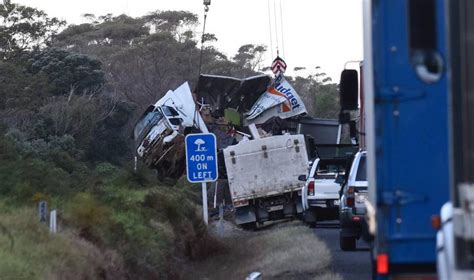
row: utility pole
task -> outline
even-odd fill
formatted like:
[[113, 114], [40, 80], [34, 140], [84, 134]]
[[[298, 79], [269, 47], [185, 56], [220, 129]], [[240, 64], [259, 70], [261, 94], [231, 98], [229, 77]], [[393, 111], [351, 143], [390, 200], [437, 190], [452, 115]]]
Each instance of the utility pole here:
[[201, 48], [200, 52], [199, 69], [199, 75], [201, 75], [202, 60], [203, 52], [203, 48], [205, 35], [205, 31], [207, 16], [208, 10], [209, 12], [209, 7], [211, 3], [211, 0], [203, 0], [204, 10], [204, 16], [203, 27], [203, 31], [201, 39]]

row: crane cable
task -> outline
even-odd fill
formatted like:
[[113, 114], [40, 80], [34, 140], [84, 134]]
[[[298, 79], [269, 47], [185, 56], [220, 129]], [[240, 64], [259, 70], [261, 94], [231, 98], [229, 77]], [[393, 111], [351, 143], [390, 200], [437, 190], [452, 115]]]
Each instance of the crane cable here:
[[[274, 52], [273, 54], [274, 49], [273, 44], [274, 42], [273, 37], [275, 37], [276, 53], [278, 58], [280, 54], [280, 42], [281, 44], [282, 56], [285, 56], [284, 37], [283, 11], [282, 6], [282, 0], [278, 0], [278, 6], [276, 0], [268, 0], [268, 11], [269, 33], [271, 53], [272, 57], [274, 57]], [[273, 1], [273, 12], [272, 10], [270, 1]]]
[[282, 0], [279, 0], [280, 16], [280, 23], [281, 31], [282, 49], [283, 57], [285, 57], [285, 53], [284, 38], [283, 16], [282, 7]]
[[268, 7], [268, 13], [269, 29], [270, 45], [270, 49], [272, 57], [274, 57], [273, 48], [272, 28], [271, 15], [270, 0], [267, 1]]
[[279, 46], [278, 29], [277, 14], [276, 5], [276, 1], [274, 1], [274, 17], [275, 29], [276, 45], [277, 56], [279, 56]]

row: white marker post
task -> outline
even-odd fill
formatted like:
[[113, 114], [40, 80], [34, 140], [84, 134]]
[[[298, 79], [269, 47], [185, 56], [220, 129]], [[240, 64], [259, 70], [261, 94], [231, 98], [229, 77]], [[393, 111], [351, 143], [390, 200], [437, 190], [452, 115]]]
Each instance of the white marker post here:
[[57, 231], [57, 210], [52, 210], [50, 213], [50, 232], [52, 233], [56, 233]]
[[208, 225], [208, 207], [207, 186], [207, 182], [214, 182], [218, 179], [217, 156], [217, 148], [215, 135], [211, 133], [203, 133], [199, 134], [190, 134], [185, 137], [186, 157], [186, 168], [188, 181], [192, 183], [201, 183], [202, 188], [203, 206], [203, 219], [206, 225]]

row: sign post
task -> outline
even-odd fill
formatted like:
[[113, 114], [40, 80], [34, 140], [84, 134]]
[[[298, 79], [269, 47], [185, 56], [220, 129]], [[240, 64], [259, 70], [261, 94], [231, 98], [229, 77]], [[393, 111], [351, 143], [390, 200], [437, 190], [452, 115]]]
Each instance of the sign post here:
[[217, 158], [217, 153], [216, 138], [214, 134], [210, 133], [203, 133], [199, 134], [191, 134], [187, 135], [185, 140], [186, 150], [186, 162], [187, 178], [190, 183], [202, 183], [203, 211], [203, 218], [206, 225], [208, 224], [208, 214], [207, 191], [206, 182], [214, 182], [218, 179]]

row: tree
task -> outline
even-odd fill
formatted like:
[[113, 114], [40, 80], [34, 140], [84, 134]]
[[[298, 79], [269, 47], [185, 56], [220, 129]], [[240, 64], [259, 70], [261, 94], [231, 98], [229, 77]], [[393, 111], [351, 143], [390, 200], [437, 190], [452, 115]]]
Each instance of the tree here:
[[187, 11], [155, 11], [143, 17], [144, 22], [152, 26], [155, 32], [166, 32], [172, 34], [178, 41], [182, 42], [182, 36], [189, 38], [189, 32], [197, 25], [198, 21], [198, 17], [197, 15]]
[[90, 143], [94, 130], [98, 124], [108, 118], [114, 112], [117, 102], [107, 97], [96, 97], [86, 94], [79, 95], [61, 96], [58, 97], [54, 96], [47, 100], [43, 106], [39, 108], [39, 112], [38, 116], [42, 118], [47, 125], [48, 135], [57, 136], [62, 136], [68, 134], [74, 136], [77, 142], [87, 147]]
[[257, 70], [263, 59], [263, 56], [266, 51], [266, 46], [262, 45], [247, 44], [240, 47], [237, 53], [233, 58], [233, 59], [239, 66], [243, 68], [247, 68], [253, 71]]
[[[101, 54], [106, 55], [115, 52], [117, 48], [124, 48], [132, 46], [139, 42], [139, 39], [146, 37], [150, 33], [143, 20], [130, 17], [125, 15], [121, 15], [113, 18], [109, 13], [108, 15], [97, 18], [93, 15], [86, 15], [91, 22], [78, 25], [70, 25], [55, 37], [54, 46], [62, 48], [66, 48], [77, 52], [98, 55], [97, 51], [107, 49], [107, 51]], [[110, 48], [115, 48], [111, 52]]]
[[9, 60], [17, 57], [27, 51], [37, 48], [42, 48], [48, 45], [54, 35], [65, 22], [61, 21], [54, 17], [50, 18], [43, 11], [33, 8], [7, 2], [4, 4], [0, 4], [0, 59], [5, 60]]
[[40, 81], [39, 77], [36, 79], [27, 73], [24, 72], [21, 66], [14, 64], [0, 61], [0, 110], [12, 109], [23, 103], [31, 104], [32, 103], [36, 104], [37, 99], [32, 97], [33, 93], [31, 88], [32, 84], [36, 84], [36, 94], [44, 98], [44, 94], [46, 90], [45, 86], [46, 82], [45, 80]]
[[30, 72], [34, 74], [41, 73], [46, 75], [52, 87], [51, 91], [55, 95], [67, 94], [73, 91], [77, 93], [89, 92], [98, 92], [105, 82], [105, 74], [102, 69], [102, 65], [100, 61], [89, 56], [75, 53], [55, 48], [50, 48], [34, 54], [30, 60]]
[[[331, 81], [330, 77], [327, 77], [326, 73], [322, 72], [320, 67], [317, 66], [314, 73], [307, 74], [306, 77], [301, 76], [297, 76], [291, 79], [292, 84], [303, 100], [310, 115], [315, 117], [324, 118], [337, 118], [339, 111], [339, 102], [338, 85], [333, 83], [328, 83]], [[303, 67], [295, 67], [294, 71], [298, 72], [306, 69]]]

